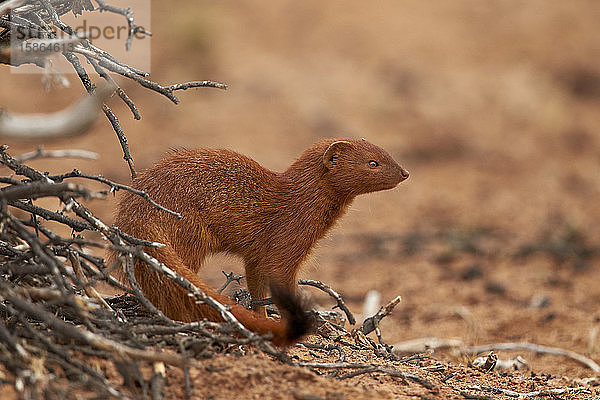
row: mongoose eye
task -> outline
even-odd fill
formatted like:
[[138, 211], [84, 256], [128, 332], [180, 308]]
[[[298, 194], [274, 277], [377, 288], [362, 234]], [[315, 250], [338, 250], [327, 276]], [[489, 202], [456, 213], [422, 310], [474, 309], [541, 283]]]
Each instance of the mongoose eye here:
[[371, 168], [375, 168], [379, 165], [377, 161], [373, 160], [370, 160], [372, 161], [368, 161], [370, 162], [368, 163]]

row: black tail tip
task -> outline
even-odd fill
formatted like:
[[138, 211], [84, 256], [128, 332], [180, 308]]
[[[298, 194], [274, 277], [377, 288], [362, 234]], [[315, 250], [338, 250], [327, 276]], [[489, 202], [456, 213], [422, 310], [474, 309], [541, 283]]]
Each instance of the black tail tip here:
[[311, 331], [314, 324], [314, 317], [303, 305], [299, 297], [289, 292], [289, 291], [278, 285], [271, 283], [270, 288], [273, 301], [277, 306], [282, 316], [282, 318], [286, 323], [286, 332], [287, 338], [290, 342], [294, 342]]

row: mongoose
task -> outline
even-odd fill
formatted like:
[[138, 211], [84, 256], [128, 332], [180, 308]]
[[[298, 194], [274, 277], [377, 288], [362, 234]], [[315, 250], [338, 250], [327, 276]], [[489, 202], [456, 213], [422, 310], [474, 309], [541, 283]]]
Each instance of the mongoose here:
[[[265, 317], [264, 308], [258, 313], [246, 309], [212, 289], [196, 275], [208, 254], [224, 252], [240, 256], [244, 261], [248, 289], [253, 300], [264, 299], [271, 284], [289, 295], [288, 301], [281, 301], [282, 293], [274, 293], [274, 299], [292, 310], [282, 310], [284, 317], [298, 309], [295, 295], [298, 269], [315, 244], [343, 214], [356, 195], [393, 188], [409, 176], [408, 171], [398, 165], [386, 151], [364, 140], [344, 139], [326, 139], [311, 145], [285, 172], [279, 173], [266, 169], [250, 158], [229, 150], [196, 149], [192, 150], [174, 150], [164, 158], [140, 174], [133, 182], [133, 187], [145, 191], [158, 203], [181, 214], [181, 219], [156, 209], [140, 197], [128, 192], [120, 199], [115, 223], [125, 232], [140, 238], [165, 243], [163, 248], [145, 248], [148, 253], [183, 276], [218, 301], [231, 305], [233, 315], [249, 329], [262, 334], [272, 332], [275, 344], [289, 344], [303, 334], [307, 327], [292, 326], [301, 318], [296, 315], [278, 322]], [[148, 299], [171, 318], [187, 322], [204, 319], [220, 321], [220, 315], [207, 305], [198, 305], [177, 285], [136, 260], [135, 276]]]

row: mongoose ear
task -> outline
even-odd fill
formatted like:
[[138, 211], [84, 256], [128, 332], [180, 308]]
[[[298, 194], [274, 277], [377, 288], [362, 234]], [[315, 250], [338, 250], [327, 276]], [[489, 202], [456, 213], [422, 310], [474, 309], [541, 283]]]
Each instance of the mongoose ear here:
[[336, 141], [331, 144], [325, 152], [323, 156], [323, 162], [325, 166], [329, 169], [333, 168], [335, 165], [337, 156], [343, 151], [352, 149], [352, 145], [349, 141], [339, 140], [341, 141]]

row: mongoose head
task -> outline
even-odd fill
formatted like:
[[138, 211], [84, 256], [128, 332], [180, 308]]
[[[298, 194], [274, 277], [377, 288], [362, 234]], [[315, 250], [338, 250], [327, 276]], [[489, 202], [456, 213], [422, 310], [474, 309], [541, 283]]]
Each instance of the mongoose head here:
[[354, 196], [361, 194], [394, 188], [409, 177], [409, 172], [398, 164], [385, 150], [364, 140], [342, 139], [331, 142], [323, 154], [323, 162], [326, 168], [326, 178], [330, 184], [337, 192]]

